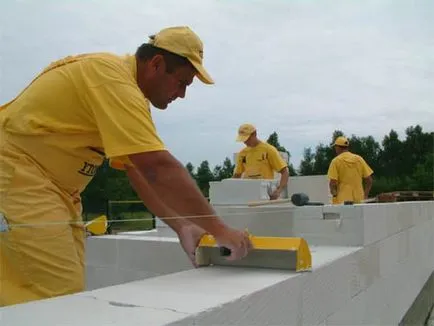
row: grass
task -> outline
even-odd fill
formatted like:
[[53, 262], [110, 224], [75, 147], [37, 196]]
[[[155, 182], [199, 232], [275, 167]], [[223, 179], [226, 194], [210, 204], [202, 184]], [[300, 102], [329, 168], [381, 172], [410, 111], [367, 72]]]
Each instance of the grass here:
[[[110, 226], [112, 235], [120, 232], [134, 231], [143, 230], [149, 230], [153, 229], [153, 225], [152, 214], [146, 211], [138, 211], [134, 212], [124, 212], [118, 213], [114, 216], [108, 216]], [[84, 220], [89, 221], [105, 213], [89, 213], [84, 216]]]

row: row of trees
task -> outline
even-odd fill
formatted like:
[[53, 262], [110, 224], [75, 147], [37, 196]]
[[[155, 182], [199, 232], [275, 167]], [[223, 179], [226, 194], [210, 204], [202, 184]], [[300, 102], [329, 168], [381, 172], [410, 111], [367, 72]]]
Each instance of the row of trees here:
[[[355, 135], [346, 135], [340, 130], [334, 131], [328, 143], [321, 143], [314, 148], [305, 148], [303, 157], [298, 168], [294, 169], [293, 165], [289, 164], [290, 175], [322, 175], [327, 173], [330, 162], [335, 156], [334, 150], [331, 145], [338, 136], [345, 136], [349, 138], [351, 151], [362, 156], [374, 171], [374, 182], [371, 195], [375, 195], [382, 192], [401, 190], [434, 190], [433, 166], [434, 146], [433, 142], [434, 132], [424, 132], [420, 125], [408, 127], [405, 131], [405, 139], [400, 139], [397, 131], [393, 130], [383, 137], [381, 143], [375, 140], [373, 136], [359, 137]], [[196, 170], [191, 163], [186, 164], [188, 169], [205, 195], [208, 195], [208, 182], [220, 180], [231, 176], [234, 167], [227, 157], [221, 166], [217, 164], [212, 171], [207, 160], [203, 161]], [[279, 143], [278, 136], [274, 131], [266, 141], [287, 154], [291, 157], [289, 151]]]
[[[371, 167], [374, 171], [374, 182], [372, 190], [373, 195], [383, 192], [402, 190], [434, 190], [433, 162], [434, 150], [434, 132], [424, 132], [420, 125], [408, 127], [405, 131], [405, 139], [400, 139], [397, 132], [393, 130], [383, 137], [381, 143], [377, 142], [372, 136], [361, 137], [345, 135], [340, 131], [335, 131], [332, 136], [332, 142], [337, 137], [343, 135], [348, 137], [350, 141], [350, 150], [354, 153], [361, 155]], [[299, 169], [299, 175], [324, 174], [327, 172], [329, 164], [334, 155], [333, 150], [329, 145], [320, 143], [316, 148], [314, 153], [311, 148], [304, 149], [304, 156]]]
[[[364, 158], [374, 171], [374, 182], [371, 195], [375, 195], [382, 192], [401, 190], [434, 190], [433, 166], [434, 146], [434, 132], [424, 132], [420, 125], [408, 127], [405, 131], [405, 137], [401, 139], [396, 131], [392, 130], [379, 142], [371, 136], [344, 135], [340, 130], [334, 131], [329, 142], [322, 142], [314, 148], [305, 148], [303, 158], [297, 170], [289, 163], [290, 175], [319, 175], [327, 173], [328, 167], [335, 155], [331, 145], [336, 137], [343, 135], [350, 139], [350, 150]], [[138, 200], [137, 196], [130, 186], [124, 172], [109, 168], [106, 161], [83, 194], [83, 201], [86, 208], [100, 206], [108, 200]], [[234, 165], [230, 158], [226, 157], [221, 164], [211, 167], [207, 160], [200, 163], [197, 168], [190, 162], [186, 164], [186, 168], [195, 180], [206, 197], [209, 192], [209, 182], [229, 178], [233, 175]], [[289, 158], [291, 157], [289, 151], [279, 143], [278, 134], [274, 132], [268, 137], [267, 141], [279, 150], [287, 153]]]

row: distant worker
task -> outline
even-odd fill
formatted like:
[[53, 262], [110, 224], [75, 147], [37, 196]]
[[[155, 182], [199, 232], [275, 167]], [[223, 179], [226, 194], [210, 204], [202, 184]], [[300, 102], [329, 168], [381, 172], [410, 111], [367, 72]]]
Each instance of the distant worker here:
[[238, 142], [243, 142], [247, 147], [243, 149], [238, 153], [233, 178], [260, 179], [274, 179], [274, 172], [281, 173], [279, 185], [269, 197], [273, 200], [278, 198], [287, 185], [289, 177], [289, 173], [288, 164], [284, 161], [275, 147], [258, 139], [255, 126], [248, 124], [244, 124], [239, 127], [237, 139]]
[[135, 54], [122, 56], [109, 53], [93, 53], [70, 56], [54, 62], [46, 68], [15, 98], [0, 107], [0, 307], [79, 292], [85, 289], [85, 230], [82, 218], [81, 195], [105, 159], [110, 160], [111, 166], [125, 171], [132, 186], [148, 208], [175, 231], [182, 247], [195, 265], [195, 250], [202, 236], [206, 233], [213, 235], [219, 245], [227, 247], [232, 251], [229, 260], [242, 259], [252, 247], [247, 232], [231, 228], [218, 216], [186, 169], [167, 149], [158, 134], [152, 117], [151, 106], [163, 110], [176, 99], [185, 97], [187, 88], [192, 84], [194, 77], [207, 84], [214, 84], [203, 65], [203, 43], [189, 27], [180, 26], [163, 29], [137, 48]]
[[332, 160], [328, 170], [329, 186], [333, 199], [332, 204], [341, 204], [347, 201], [351, 201], [355, 203], [359, 203], [368, 198], [372, 185], [372, 177], [373, 171], [361, 156], [354, 154], [349, 151], [349, 142], [347, 138], [341, 136], [336, 139], [333, 145], [337, 156]]

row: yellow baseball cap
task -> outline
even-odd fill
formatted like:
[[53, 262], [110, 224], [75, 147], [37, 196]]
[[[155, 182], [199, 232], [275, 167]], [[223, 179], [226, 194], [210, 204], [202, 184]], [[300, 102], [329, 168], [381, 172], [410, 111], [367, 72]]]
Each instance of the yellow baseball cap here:
[[184, 57], [188, 59], [198, 72], [197, 76], [204, 84], [214, 84], [214, 81], [203, 66], [203, 44], [199, 37], [187, 26], [176, 26], [163, 29], [156, 34], [149, 36], [150, 38], [149, 44], [153, 45], [156, 47], [161, 48], [173, 53]]
[[246, 123], [241, 125], [238, 130], [238, 135], [236, 139], [237, 142], [244, 142], [249, 138], [252, 133], [256, 131], [256, 127], [251, 124]]
[[349, 142], [347, 138], [342, 136], [338, 137], [337, 137], [333, 145], [337, 146], [341, 146], [345, 147], [349, 146]]

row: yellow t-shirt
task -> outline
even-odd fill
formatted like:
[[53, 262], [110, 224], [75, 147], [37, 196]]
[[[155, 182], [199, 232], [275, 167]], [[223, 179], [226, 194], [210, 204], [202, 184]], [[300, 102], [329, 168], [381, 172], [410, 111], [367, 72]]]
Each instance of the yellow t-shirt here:
[[364, 198], [363, 179], [371, 175], [373, 171], [361, 156], [348, 152], [343, 152], [332, 160], [328, 170], [328, 178], [330, 179], [337, 180], [338, 184], [338, 193], [333, 203], [340, 204], [346, 201], [361, 202]]
[[284, 161], [275, 147], [265, 142], [260, 142], [256, 147], [247, 147], [240, 151], [240, 152], [237, 156], [237, 161], [234, 173], [242, 175], [243, 178], [258, 179], [274, 179], [274, 171], [279, 171], [286, 167], [287, 163]]
[[[82, 192], [106, 157], [115, 161], [115, 166], [119, 167], [119, 162], [130, 164], [127, 155], [134, 153], [161, 150], [165, 150], [164, 144], [157, 134], [152, 118], [149, 103], [137, 85], [136, 61], [134, 55], [118, 56], [107, 53], [93, 53], [67, 57], [51, 64], [38, 76], [13, 100], [0, 107], [0, 163], [7, 167], [8, 157], [12, 158], [15, 153], [24, 154], [32, 160], [46, 173], [47, 177], [60, 187], [70, 193]], [[0, 187], [7, 187], [7, 175], [0, 175]]]

